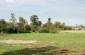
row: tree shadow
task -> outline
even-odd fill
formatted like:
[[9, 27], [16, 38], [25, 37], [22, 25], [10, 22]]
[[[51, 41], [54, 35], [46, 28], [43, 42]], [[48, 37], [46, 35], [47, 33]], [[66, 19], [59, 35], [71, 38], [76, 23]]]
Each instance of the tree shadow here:
[[6, 52], [0, 55], [63, 55], [61, 54], [67, 55], [68, 52], [70, 52], [66, 49], [59, 50], [59, 48], [52, 46], [46, 46], [48, 47], [35, 48], [27, 48], [20, 50], [13, 51], [9, 52]]

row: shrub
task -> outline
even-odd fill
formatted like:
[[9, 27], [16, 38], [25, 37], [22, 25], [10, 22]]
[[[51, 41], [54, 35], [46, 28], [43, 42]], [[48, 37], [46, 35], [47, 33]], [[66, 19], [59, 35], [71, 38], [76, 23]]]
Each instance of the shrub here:
[[54, 29], [50, 29], [49, 32], [50, 33], [59, 33], [60, 31], [60, 29], [58, 28], [52, 28]]
[[24, 28], [23, 32], [26, 33], [30, 33], [31, 29], [29, 25], [25, 24], [23, 28]]
[[49, 30], [47, 28], [41, 27], [43, 28], [40, 28], [38, 32], [41, 33], [49, 33]]
[[51, 29], [50, 28], [49, 33], [56, 33], [56, 29]]

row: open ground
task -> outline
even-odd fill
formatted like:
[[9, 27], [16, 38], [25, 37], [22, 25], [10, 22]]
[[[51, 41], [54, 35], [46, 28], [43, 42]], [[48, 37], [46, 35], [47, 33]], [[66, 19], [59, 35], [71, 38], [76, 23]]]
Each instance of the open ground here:
[[3, 55], [84, 55], [85, 53], [85, 33], [54, 33], [56, 34], [52, 33], [25, 33], [27, 34], [23, 33], [21, 34], [4, 34], [0, 35], [0, 54]]

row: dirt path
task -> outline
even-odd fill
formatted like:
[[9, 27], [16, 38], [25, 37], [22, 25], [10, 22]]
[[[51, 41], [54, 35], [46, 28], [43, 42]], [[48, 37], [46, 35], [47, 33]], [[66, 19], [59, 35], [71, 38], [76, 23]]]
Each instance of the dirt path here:
[[0, 40], [0, 43], [9, 44], [34, 44], [38, 42], [39, 41], [31, 40]]

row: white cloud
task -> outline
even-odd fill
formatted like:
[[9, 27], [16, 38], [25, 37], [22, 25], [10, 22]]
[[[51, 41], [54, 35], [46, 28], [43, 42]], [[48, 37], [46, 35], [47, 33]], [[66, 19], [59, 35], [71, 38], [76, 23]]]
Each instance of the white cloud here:
[[18, 4], [23, 5], [28, 4], [29, 5], [33, 5], [37, 4], [38, 5], [42, 5], [43, 3], [43, 6], [45, 2], [46, 4], [46, 0], [4, 0], [7, 2], [5, 3], [12, 4]]
[[6, 0], [6, 3], [11, 3], [12, 4], [16, 3], [16, 0]]
[[[73, 24], [72, 23], [73, 19], [75, 19], [76, 18], [75, 22], [77, 23], [79, 23], [77, 21], [81, 21], [76, 19], [83, 19], [82, 20], [84, 19], [85, 21], [84, 17], [85, 19], [85, 14], [84, 16], [85, 12], [85, 0], [0, 0], [0, 7], [3, 7], [1, 8], [0, 9], [0, 13], [2, 17], [1, 18], [5, 17], [6, 19], [10, 14], [11, 12], [15, 12], [17, 16], [22, 16], [20, 15], [27, 16], [28, 18], [28, 14], [30, 16], [32, 14], [38, 14], [38, 16], [41, 16], [42, 20], [46, 21], [45, 17], [46, 18], [50, 17], [55, 19], [54, 20], [54, 21], [60, 18], [64, 18], [59, 20], [62, 21], [63, 21], [67, 23], [69, 23]], [[71, 19], [72, 21], [70, 22], [69, 19]], [[65, 20], [66, 17], [68, 20]], [[84, 23], [83, 22], [79, 22], [80, 23]], [[31, 6], [32, 5], [34, 6]]]
[[60, 0], [4, 0], [7, 2], [6, 3], [11, 4], [15, 4], [19, 5], [17, 4], [22, 5], [45, 5], [43, 6], [52, 5], [60, 5], [64, 3], [60, 1], [64, 1], [63, 0], [59, 1]]
[[21, 0], [17, 2], [20, 2], [22, 4], [34, 5], [35, 4], [40, 5], [45, 3], [45, 0], [23, 0], [21, 1]]

